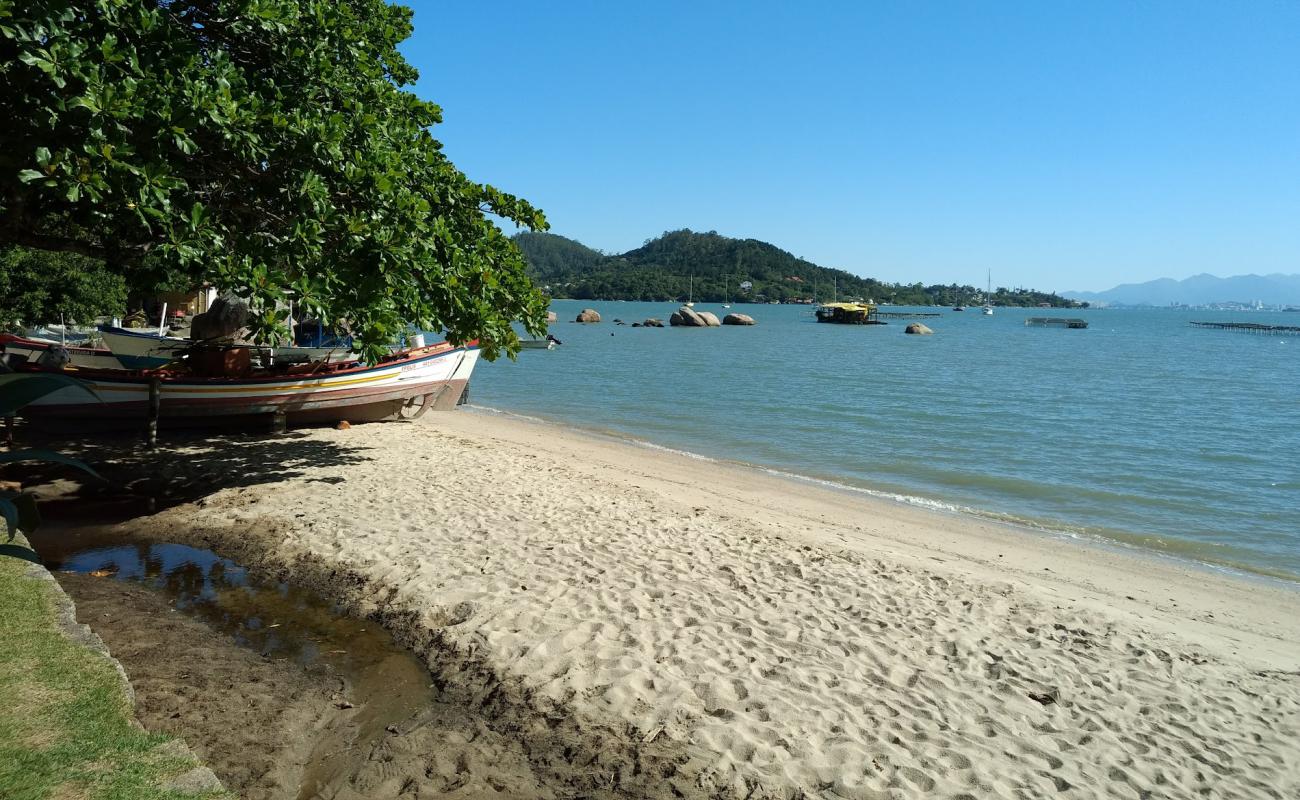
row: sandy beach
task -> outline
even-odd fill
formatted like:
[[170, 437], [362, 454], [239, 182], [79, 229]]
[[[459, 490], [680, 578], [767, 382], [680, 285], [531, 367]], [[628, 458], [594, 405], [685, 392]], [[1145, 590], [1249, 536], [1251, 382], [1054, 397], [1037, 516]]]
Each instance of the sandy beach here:
[[[585, 774], [589, 784], [638, 794], [741, 797], [1295, 797], [1300, 783], [1300, 593], [1289, 586], [1222, 573], [1177, 561], [923, 509], [513, 418], [464, 411], [429, 415], [420, 421], [298, 433], [293, 446], [337, 457], [303, 457], [280, 481], [227, 488], [154, 516], [151, 525], [174, 538], [186, 536], [318, 588], [385, 625], [426, 660], [439, 687], [471, 696], [488, 713], [511, 709], [494, 730], [523, 737], [563, 735], [568, 769]], [[526, 757], [512, 768], [511, 796], [553, 795], [529, 777]], [[232, 440], [226, 456], [238, 463], [244, 443]]]

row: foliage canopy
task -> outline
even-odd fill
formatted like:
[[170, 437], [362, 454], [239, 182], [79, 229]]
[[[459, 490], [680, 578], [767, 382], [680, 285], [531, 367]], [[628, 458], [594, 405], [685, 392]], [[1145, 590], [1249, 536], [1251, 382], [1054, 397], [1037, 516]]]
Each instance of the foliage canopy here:
[[410, 9], [370, 0], [0, 0], [0, 243], [74, 253], [101, 259], [132, 286], [205, 281], [250, 299], [254, 312], [253, 332], [263, 341], [283, 331], [285, 299], [331, 323], [345, 321], [368, 357], [376, 357], [407, 322], [446, 333], [454, 343], [478, 338], [488, 358], [516, 345], [510, 322], [517, 319], [536, 334], [544, 326], [545, 301], [526, 276], [522, 255], [486, 214], [491, 213], [529, 229], [546, 229], [544, 216], [525, 201], [467, 178], [448, 160], [429, 128], [441, 121], [441, 109], [405, 90], [418, 76], [396, 48], [412, 32]]
[[123, 277], [106, 269], [102, 262], [73, 253], [37, 251], [25, 248], [0, 248], [0, 328], [13, 327], [19, 322], [38, 323], [65, 321], [89, 322], [97, 317], [123, 313], [126, 303], [126, 287]]

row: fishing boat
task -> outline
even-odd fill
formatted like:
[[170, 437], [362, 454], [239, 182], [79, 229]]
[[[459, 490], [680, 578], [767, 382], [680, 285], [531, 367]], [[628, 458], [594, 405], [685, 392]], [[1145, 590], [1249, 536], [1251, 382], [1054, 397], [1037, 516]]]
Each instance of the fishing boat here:
[[108, 349], [77, 346], [66, 346], [54, 342], [31, 339], [10, 334], [0, 334], [0, 346], [11, 366], [35, 363], [52, 348], [60, 348], [68, 355], [68, 363], [76, 367], [98, 369], [116, 369], [122, 366]]
[[[188, 339], [166, 335], [159, 331], [148, 329], [130, 329], [102, 325], [100, 331], [105, 344], [125, 369], [152, 369], [161, 368], [181, 358], [196, 343]], [[355, 361], [357, 357], [346, 343], [333, 346], [308, 347], [296, 346], [277, 347], [261, 346], [250, 346], [262, 360], [285, 364], [317, 362], [340, 363]]]
[[[116, 370], [66, 369], [61, 372], [79, 378], [101, 398], [98, 402], [89, 400], [84, 392], [64, 388], [35, 401], [24, 409], [22, 415], [32, 423], [124, 428], [143, 424], [151, 418], [155, 391], [158, 423], [173, 426], [231, 426], [278, 418], [289, 425], [330, 423], [342, 420], [356, 422], [419, 417], [430, 409], [452, 409], [467, 391], [469, 378], [478, 358], [477, 341], [457, 347], [445, 342], [396, 352], [373, 365], [355, 363], [288, 366], [275, 370], [255, 370], [245, 377], [201, 377], [188, 370]], [[26, 365], [21, 371], [50, 371]]]
[[866, 325], [882, 325], [887, 324], [877, 318], [878, 309], [876, 305], [869, 303], [836, 302], [819, 305], [815, 312], [817, 321], [825, 323]]
[[104, 324], [99, 330], [105, 345], [119, 361], [119, 367], [127, 369], [151, 369], [163, 367], [181, 357], [192, 344], [188, 339], [166, 335], [162, 329], [128, 329]]

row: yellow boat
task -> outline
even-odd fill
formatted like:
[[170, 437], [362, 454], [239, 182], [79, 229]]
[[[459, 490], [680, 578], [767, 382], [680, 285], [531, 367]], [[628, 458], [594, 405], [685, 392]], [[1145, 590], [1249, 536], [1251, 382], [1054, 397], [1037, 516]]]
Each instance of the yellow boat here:
[[876, 305], [869, 303], [838, 302], [821, 304], [815, 311], [817, 321], [821, 322], [841, 324], [875, 325], [887, 324], [877, 318], [878, 309]]

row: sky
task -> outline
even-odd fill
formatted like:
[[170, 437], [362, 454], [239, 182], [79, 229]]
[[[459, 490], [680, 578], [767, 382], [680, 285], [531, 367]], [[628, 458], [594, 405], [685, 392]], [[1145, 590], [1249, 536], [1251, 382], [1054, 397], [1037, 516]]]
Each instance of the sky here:
[[414, 34], [401, 50], [422, 75], [414, 91], [442, 106], [445, 122], [434, 130], [452, 161], [472, 178], [525, 198], [545, 211], [552, 231], [608, 252], [625, 252], [668, 230], [684, 228], [764, 240], [819, 264], [891, 281], [983, 285], [990, 270], [996, 285], [1054, 290], [1103, 290], [1120, 283], [1197, 274], [1300, 273], [1300, 2], [1273, 0], [1230, 2], [708, 2], [504, 2], [407, 0], [416, 11]]

